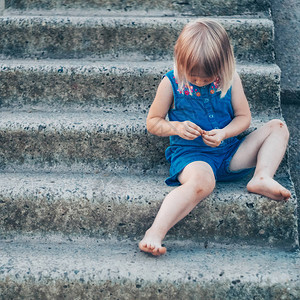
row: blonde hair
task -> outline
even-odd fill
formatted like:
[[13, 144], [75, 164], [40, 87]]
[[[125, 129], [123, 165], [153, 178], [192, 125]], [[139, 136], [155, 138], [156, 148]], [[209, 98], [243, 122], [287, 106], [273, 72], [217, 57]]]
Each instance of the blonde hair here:
[[224, 28], [216, 21], [209, 19], [197, 19], [197, 20], [187, 24], [182, 31], [178, 38], [174, 48], [174, 66], [175, 76], [178, 81], [179, 89], [183, 89], [185, 85], [189, 86], [187, 78], [194, 72], [200, 71], [208, 77], [212, 77], [214, 76], [219, 78], [219, 90], [221, 90], [221, 97], [224, 97], [231, 85], [235, 70], [235, 63], [233, 51], [227, 34]]

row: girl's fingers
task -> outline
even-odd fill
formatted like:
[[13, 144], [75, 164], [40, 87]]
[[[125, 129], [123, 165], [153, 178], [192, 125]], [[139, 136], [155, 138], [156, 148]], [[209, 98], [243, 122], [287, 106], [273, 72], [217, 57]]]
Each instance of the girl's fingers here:
[[213, 136], [217, 133], [213, 130], [209, 131], [207, 131], [206, 130], [205, 135], [209, 136]]
[[201, 134], [195, 129], [189, 126], [188, 125], [185, 129], [186, 132], [192, 134], [197, 135], [195, 136], [200, 136]]
[[220, 143], [220, 142], [216, 140], [212, 137], [204, 136], [202, 136], [204, 143], [208, 145], [209, 146], [213, 147], [217, 147]]
[[197, 136], [200, 136], [201, 134], [200, 135], [199, 131], [196, 130], [191, 128], [188, 128], [187, 130], [188, 132]]
[[188, 122], [188, 126], [193, 129], [195, 130], [200, 134], [204, 133], [203, 132], [203, 131], [199, 126], [192, 122]]
[[198, 137], [199, 135], [187, 132], [184, 134], [184, 138], [191, 140], [192, 140]]
[[184, 121], [183, 123], [182, 121], [183, 128], [182, 126], [181, 133], [181, 137], [183, 137], [185, 139], [192, 140], [200, 136], [205, 133], [199, 126], [194, 123], [190, 121]]
[[214, 137], [206, 136], [208, 135], [204, 135], [202, 136], [203, 140], [205, 140], [209, 142], [213, 142], [211, 143], [215, 142], [215, 138]]

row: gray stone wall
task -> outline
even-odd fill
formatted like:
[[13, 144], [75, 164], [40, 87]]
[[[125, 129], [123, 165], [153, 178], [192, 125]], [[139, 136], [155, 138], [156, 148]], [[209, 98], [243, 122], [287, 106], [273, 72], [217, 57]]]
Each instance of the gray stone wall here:
[[275, 44], [276, 62], [280, 67], [282, 72], [281, 77], [281, 98], [283, 115], [286, 121], [290, 131], [290, 140], [289, 147], [291, 174], [295, 186], [295, 190], [298, 200], [298, 225], [300, 229], [299, 215], [300, 217], [300, 155], [299, 151], [300, 145], [300, 135], [299, 131], [300, 125], [300, 0], [272, 0], [272, 13], [275, 26]]
[[2, 15], [5, 7], [5, 0], [0, 0], [0, 15]]
[[300, 0], [272, 0], [272, 14], [275, 26], [275, 44], [276, 62], [282, 70], [281, 84], [282, 90], [282, 103], [296, 103], [300, 106]]
[[295, 187], [295, 191], [297, 196], [298, 202], [298, 215], [299, 229], [300, 227], [300, 220], [299, 222], [300, 216], [300, 151], [299, 153], [300, 145], [300, 136], [299, 132], [300, 124], [300, 104], [283, 104], [282, 107], [283, 115], [287, 123], [290, 133], [289, 151], [290, 165], [290, 169], [293, 182]]

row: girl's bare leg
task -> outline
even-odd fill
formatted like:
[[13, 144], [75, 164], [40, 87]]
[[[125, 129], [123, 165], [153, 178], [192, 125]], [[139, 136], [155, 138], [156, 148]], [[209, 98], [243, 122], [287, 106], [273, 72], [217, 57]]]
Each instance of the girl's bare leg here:
[[186, 166], [179, 176], [178, 178], [182, 185], [176, 188], [169, 193], [164, 200], [152, 226], [147, 230], [143, 239], [139, 244], [139, 246], [142, 251], [149, 252], [154, 255], [160, 255], [166, 253], [166, 248], [161, 246], [162, 241], [169, 230], [171, 228], [188, 214], [197, 204], [211, 193], [215, 186], [215, 179], [214, 174], [210, 166], [204, 162], [193, 162]]
[[248, 183], [247, 188], [249, 192], [260, 194], [275, 200], [283, 200], [287, 201], [291, 197], [291, 193], [285, 188], [272, 178], [273, 177], [286, 151], [289, 137], [289, 133], [285, 124], [280, 120], [275, 119], [267, 123], [262, 127], [248, 135], [233, 157], [229, 168], [234, 171], [246, 168], [256, 167], [253, 178]]

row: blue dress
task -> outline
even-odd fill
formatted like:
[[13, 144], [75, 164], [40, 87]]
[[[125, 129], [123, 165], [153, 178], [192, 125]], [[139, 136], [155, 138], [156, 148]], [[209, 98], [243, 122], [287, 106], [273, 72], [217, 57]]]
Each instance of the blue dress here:
[[[234, 113], [231, 102], [231, 87], [223, 98], [220, 97], [221, 93], [216, 82], [210, 84], [202, 87], [199, 87], [190, 83], [189, 88], [185, 87], [183, 90], [179, 90], [178, 84], [175, 78], [173, 70], [166, 74], [172, 85], [174, 97], [174, 104], [167, 114], [170, 121], [190, 121], [196, 124], [204, 130], [209, 131], [215, 129], [221, 129], [228, 125], [234, 117]], [[179, 185], [178, 176], [183, 169], [190, 163], [196, 161], [204, 161], [210, 165], [217, 181], [225, 181], [238, 179], [247, 174], [252, 169], [247, 169], [236, 171], [230, 171], [229, 168], [230, 161], [240, 145], [242, 141], [236, 137], [229, 138], [223, 141], [219, 146], [214, 148], [209, 146], [204, 143], [201, 136], [193, 140], [186, 140], [177, 135], [170, 136], [170, 145], [166, 150], [166, 158], [170, 163], [170, 176], [165, 180], [166, 184], [170, 186], [175, 186]]]

